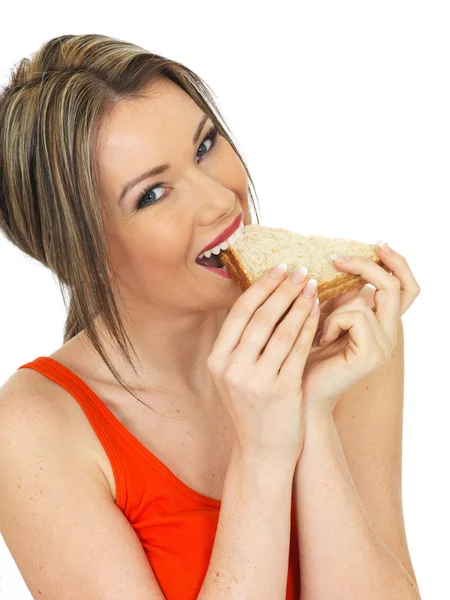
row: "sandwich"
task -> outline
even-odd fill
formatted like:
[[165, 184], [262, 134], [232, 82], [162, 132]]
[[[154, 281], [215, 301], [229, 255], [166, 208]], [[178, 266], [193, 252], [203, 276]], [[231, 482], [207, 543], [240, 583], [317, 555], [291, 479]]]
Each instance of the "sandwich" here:
[[241, 235], [219, 254], [219, 258], [230, 276], [240, 287], [243, 292], [254, 283], [262, 274], [275, 265], [284, 262], [288, 265], [287, 276], [300, 266], [308, 267], [308, 278], [316, 278], [319, 303], [329, 300], [350, 290], [364, 286], [367, 282], [361, 276], [340, 271], [336, 268], [329, 254], [345, 254], [349, 256], [363, 256], [372, 260], [388, 272], [392, 272], [377, 255], [377, 245], [363, 243], [356, 240], [299, 234], [285, 229], [268, 227], [257, 224], [251, 224], [241, 228]]

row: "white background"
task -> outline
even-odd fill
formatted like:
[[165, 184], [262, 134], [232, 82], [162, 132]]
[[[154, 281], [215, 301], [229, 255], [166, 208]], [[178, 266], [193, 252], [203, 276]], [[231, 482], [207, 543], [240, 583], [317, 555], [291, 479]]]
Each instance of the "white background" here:
[[[405, 394], [403, 464], [403, 505], [410, 552], [423, 599], [448, 597], [449, 485], [449, 330], [447, 308], [449, 289], [448, 226], [450, 143], [449, 35], [450, 25], [447, 2], [406, 0], [294, 2], [174, 2], [125, 2], [115, 9], [110, 2], [78, 2], [67, 6], [42, 0], [36, 3], [9, 3], [1, 9], [0, 84], [6, 84], [10, 69], [19, 59], [37, 50], [47, 39], [64, 34], [99, 33], [123, 39], [188, 65], [209, 83], [251, 171], [261, 203], [261, 225], [290, 228], [301, 233], [358, 239], [371, 244], [382, 238], [406, 257], [423, 292], [403, 318], [405, 333]], [[61, 347], [65, 314], [63, 302], [50, 272], [23, 255], [0, 236], [0, 294], [1, 338], [0, 385], [22, 364]], [[25, 600], [31, 597], [5, 544], [0, 539], [0, 600]]]

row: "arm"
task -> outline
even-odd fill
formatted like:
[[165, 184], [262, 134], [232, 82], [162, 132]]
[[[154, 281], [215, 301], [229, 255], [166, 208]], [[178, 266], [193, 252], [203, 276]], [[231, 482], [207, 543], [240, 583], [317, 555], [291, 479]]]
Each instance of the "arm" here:
[[[312, 551], [301, 557], [301, 570], [305, 565], [303, 581], [306, 599], [311, 598], [311, 591], [320, 590], [322, 599], [330, 598], [330, 583], [319, 579], [319, 571], [326, 566], [335, 586], [333, 598], [342, 597], [344, 589], [351, 598], [361, 595], [365, 598], [384, 597], [420, 598], [406, 546], [401, 501], [401, 469], [403, 358], [402, 323], [398, 319], [408, 308], [421, 291], [404, 258], [393, 251], [379, 249], [383, 264], [392, 265], [391, 277], [361, 257], [342, 264], [342, 268], [362, 274], [364, 263], [368, 270], [362, 277], [378, 288], [373, 299], [377, 309], [371, 312], [368, 304], [359, 300], [353, 304], [363, 309], [373, 327], [371, 334], [388, 337], [393, 352], [389, 360], [356, 384], [351, 390], [347, 389], [329, 413], [316, 411], [316, 417], [324, 422], [312, 424], [309, 437], [298, 465], [298, 485], [294, 483], [302, 537], [299, 543]], [[376, 354], [377, 348], [365, 322], [367, 340]], [[333, 362], [333, 355], [327, 361], [328, 366], [338, 365], [343, 356], [341, 352]], [[345, 322], [345, 317], [331, 314], [329, 319], [336, 329], [338, 318]], [[335, 414], [343, 416], [339, 430], [333, 421]], [[348, 318], [346, 324], [358, 330], [356, 319]], [[397, 314], [398, 344], [392, 326]], [[317, 530], [312, 529], [310, 516], [318, 523]], [[356, 354], [362, 348], [358, 342], [353, 348]], [[324, 524], [329, 526], [329, 535], [325, 536]], [[317, 490], [317, 484], [323, 488], [321, 497]], [[347, 413], [342, 407], [343, 397], [347, 406]], [[327, 376], [318, 366], [316, 373]], [[386, 327], [389, 312], [390, 327]], [[361, 573], [366, 577], [365, 588]], [[311, 404], [310, 417], [315, 410]], [[387, 515], [380, 515], [384, 508]]]
[[325, 600], [380, 600], [420, 600], [419, 591], [406, 571], [373, 529], [350, 474], [333, 418], [329, 417], [320, 422], [307, 422], [305, 428], [305, 441], [294, 479], [299, 545], [301, 585], [301, 600], [312, 600], [318, 598]]
[[[306, 424], [306, 434], [311, 424], [309, 441], [320, 446], [316, 456], [310, 451], [301, 456], [297, 469], [303, 464], [302, 481], [298, 479], [298, 471], [294, 478], [294, 489], [298, 519], [308, 523], [308, 519], [329, 519], [330, 531], [336, 531], [336, 538], [331, 549], [333, 556], [342, 556], [345, 543], [350, 545], [347, 557], [351, 564], [356, 564], [364, 545], [358, 547], [358, 538], [362, 536], [369, 548], [378, 548], [381, 559], [393, 567], [392, 571], [386, 569], [384, 577], [395, 576], [398, 570], [401, 581], [406, 572], [406, 584], [410, 576], [414, 584], [413, 595], [404, 597], [420, 598], [416, 580], [407, 547], [401, 500], [401, 479], [404, 361], [403, 324], [399, 319], [397, 344], [389, 361], [348, 390], [339, 401], [330, 420], [315, 432], [315, 422]], [[327, 508], [326, 512], [320, 510], [319, 505], [309, 511], [303, 498], [310, 503], [316, 503], [310, 489], [314, 486], [322, 487], [325, 483], [326, 489], [320, 491], [320, 500]], [[300, 566], [305, 579], [309, 577], [313, 585], [314, 577], [311, 557], [303, 555]], [[345, 518], [346, 514], [352, 527], [338, 530], [339, 518]], [[318, 535], [310, 542], [315, 548], [321, 544], [329, 545], [328, 536], [325, 541]], [[302, 522], [303, 543], [310, 535]], [[318, 479], [316, 470], [321, 464], [324, 471]], [[353, 529], [356, 535], [355, 543], [348, 537]], [[314, 567], [320, 574], [321, 557]], [[368, 566], [372, 571], [378, 562], [371, 562]], [[377, 584], [384, 580], [375, 576]], [[329, 499], [323, 496], [324, 492], [331, 495]]]
[[292, 487], [295, 464], [291, 467], [263, 464], [259, 459], [240, 455], [236, 447], [232, 453], [226, 476], [219, 521], [210, 563], [198, 600], [230, 600], [236, 598], [251, 600], [285, 600], [286, 592], [290, 536], [290, 516], [292, 497]]
[[[333, 412], [333, 416], [349, 469], [359, 495], [363, 503], [370, 521], [378, 535], [406, 570], [418, 588], [417, 581], [411, 559], [406, 534], [402, 501], [402, 458], [404, 391], [404, 335], [402, 319], [398, 320], [397, 343], [389, 360], [383, 365], [359, 381], [342, 395]], [[375, 306], [374, 290], [366, 286], [360, 293], [372, 310]]]
[[[9, 381], [0, 390], [0, 532], [33, 597], [48, 600], [80, 598], [87, 600], [111, 600], [119, 598], [132, 598], [136, 600], [161, 600], [165, 598], [136, 534], [124, 515], [115, 504], [102, 470], [90, 456], [81, 454], [65, 417], [54, 400], [24, 391]], [[229, 600], [234, 595], [251, 600], [284, 600], [286, 593], [290, 532], [290, 518], [294, 464], [288, 467], [263, 463], [258, 457], [244, 456], [234, 450], [228, 466], [218, 526], [211, 558], [199, 598], [203, 600]]]
[[386, 363], [345, 392], [333, 412], [333, 417], [351, 474], [370, 521], [379, 536], [409, 574], [418, 588], [417, 581], [409, 552], [405, 528], [402, 500], [402, 457], [404, 386], [404, 349], [403, 326], [400, 318], [398, 333], [398, 341], [390, 359]]

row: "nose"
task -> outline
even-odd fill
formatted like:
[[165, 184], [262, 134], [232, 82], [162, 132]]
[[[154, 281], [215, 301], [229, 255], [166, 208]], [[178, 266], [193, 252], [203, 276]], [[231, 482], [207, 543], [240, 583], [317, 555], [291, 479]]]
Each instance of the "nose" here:
[[236, 204], [236, 195], [234, 191], [226, 187], [224, 183], [204, 173], [197, 173], [195, 179], [192, 183], [192, 195], [196, 206], [200, 214], [204, 215], [205, 220], [221, 220], [234, 213]]

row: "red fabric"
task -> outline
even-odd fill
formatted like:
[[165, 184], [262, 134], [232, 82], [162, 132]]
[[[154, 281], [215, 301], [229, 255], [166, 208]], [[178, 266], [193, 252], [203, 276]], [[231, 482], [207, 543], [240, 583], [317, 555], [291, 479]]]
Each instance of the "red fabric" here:
[[[19, 367], [34, 369], [64, 388], [75, 398], [85, 413], [104, 448], [112, 466], [116, 485], [116, 505], [121, 509], [136, 533], [140, 541], [161, 588], [167, 600], [196, 600], [208, 568], [215, 537], [221, 502], [203, 495], [188, 487], [137, 439], [129, 432], [91, 389], [73, 372], [53, 358], [42, 356]], [[299, 565], [294, 503], [292, 503], [291, 518], [291, 537], [286, 600], [299, 600], [300, 594]]]

